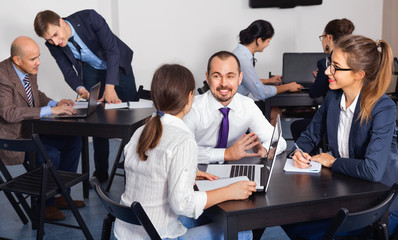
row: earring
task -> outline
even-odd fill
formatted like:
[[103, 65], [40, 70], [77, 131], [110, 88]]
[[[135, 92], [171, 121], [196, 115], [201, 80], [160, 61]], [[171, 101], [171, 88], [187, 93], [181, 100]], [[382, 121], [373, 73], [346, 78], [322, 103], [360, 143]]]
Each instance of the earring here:
[[326, 51], [329, 52], [329, 45], [326, 45], [325, 48]]

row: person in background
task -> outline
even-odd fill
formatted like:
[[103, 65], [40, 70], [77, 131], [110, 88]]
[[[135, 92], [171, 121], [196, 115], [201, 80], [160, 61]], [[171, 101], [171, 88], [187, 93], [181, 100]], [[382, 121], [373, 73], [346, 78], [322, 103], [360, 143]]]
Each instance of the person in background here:
[[[272, 26], [268, 21], [262, 20], [256, 20], [245, 29], [240, 31], [239, 36], [240, 42], [233, 52], [236, 55], [240, 62], [241, 70], [243, 73], [243, 77], [241, 85], [239, 86], [238, 93], [247, 96], [251, 93], [254, 98], [260, 100], [268, 99], [280, 93], [288, 92], [296, 92], [301, 90], [302, 86], [294, 82], [282, 84], [282, 76], [278, 75], [268, 79], [260, 79], [255, 69], [256, 60], [253, 55], [257, 52], [263, 52], [265, 48], [269, 46], [271, 40], [274, 34], [274, 30]], [[276, 119], [276, 116], [281, 113], [280, 109], [274, 106], [271, 110], [271, 123], [274, 127]], [[263, 109], [260, 102], [258, 102], [260, 109]]]
[[[45, 44], [56, 61], [64, 76], [65, 80], [71, 88], [75, 91], [83, 98], [88, 100], [89, 96], [88, 90], [97, 83], [101, 82], [100, 101], [104, 101], [107, 103], [117, 103], [129, 101], [133, 101], [136, 96], [136, 89], [135, 80], [131, 64], [133, 55], [133, 51], [115, 35], [114, 35], [103, 17], [93, 10], [83, 10], [75, 13], [63, 19], [55, 12], [48, 10], [37, 13], [34, 22], [34, 27], [36, 34], [46, 40]], [[93, 137], [95, 170], [94, 174], [100, 182], [105, 182], [108, 178], [109, 139]]]
[[[223, 239], [223, 229], [214, 223], [192, 228], [187, 230], [178, 219], [180, 215], [192, 218], [198, 218], [205, 209], [223, 201], [232, 200], [247, 199], [256, 189], [255, 182], [249, 181], [241, 181], [222, 188], [205, 192], [193, 190], [195, 176], [214, 180], [215, 176], [202, 172], [197, 172], [197, 145], [194, 136], [187, 127], [182, 119], [191, 109], [194, 96], [195, 83], [192, 73], [185, 67], [175, 64], [166, 64], [157, 69], [152, 79], [151, 88], [152, 100], [158, 112], [147, 123], [136, 131], [124, 149], [126, 182], [125, 190], [121, 198], [121, 204], [128, 206], [134, 201], [140, 202], [162, 239]], [[133, 225], [116, 219], [114, 232], [117, 239], [145, 239], [146, 233], [142, 226]], [[239, 232], [239, 239], [252, 239], [251, 231]]]
[[[194, 133], [199, 149], [199, 163], [203, 164], [216, 163], [222, 163], [225, 161], [236, 161], [246, 157], [265, 157], [272, 136], [273, 128], [256, 105], [252, 99], [237, 93], [239, 85], [242, 80], [239, 61], [233, 53], [225, 51], [221, 51], [212, 55], [208, 62], [206, 76], [206, 80], [211, 90], [201, 95], [196, 96], [191, 112], [185, 116], [184, 121], [190, 130]], [[286, 141], [280, 137], [278, 148], [278, 154], [282, 152], [286, 149]], [[226, 135], [223, 130], [225, 121], [228, 121], [228, 125]]]
[[[325, 72], [329, 79], [329, 90], [321, 106], [313, 118], [309, 126], [297, 141], [297, 145], [304, 151], [303, 157], [297, 150], [294, 154], [293, 158], [295, 167], [305, 168], [309, 166], [310, 161], [316, 161], [333, 171], [369, 181], [378, 182], [391, 186], [398, 181], [398, 157], [396, 129], [396, 104], [384, 93], [389, 85], [392, 72], [392, 52], [389, 45], [384, 41], [374, 41], [366, 37], [354, 35], [348, 35], [341, 38], [334, 48], [330, 63]], [[320, 239], [329, 224], [329, 220], [282, 226], [291, 239], [302, 237], [306, 239]], [[331, 153], [323, 153], [313, 156], [308, 155], [319, 142], [324, 131], [326, 132]], [[389, 219], [389, 230], [391, 234], [396, 228], [398, 221], [398, 199], [395, 199], [390, 208]]]
[[[63, 99], [58, 102], [51, 99], [38, 89], [37, 76], [40, 63], [40, 51], [39, 47], [34, 40], [26, 36], [19, 36], [11, 43], [11, 56], [0, 63], [0, 138], [13, 139], [29, 138], [26, 127], [23, 123], [24, 120], [33, 119], [38, 119], [45, 116], [53, 114], [67, 114], [71, 115], [77, 111], [73, 108], [74, 102], [69, 99]], [[80, 157], [81, 147], [81, 137], [75, 137], [48, 135], [40, 135], [40, 139], [56, 169], [76, 173]], [[65, 219], [65, 214], [58, 209], [64, 209], [69, 207], [63, 196], [47, 200], [46, 204], [44, 218], [49, 221], [57, 221]], [[22, 164], [25, 160], [25, 153], [12, 152], [8, 151], [0, 151], [0, 158], [5, 165], [13, 165]], [[74, 202], [77, 208], [85, 206], [85, 202], [76, 200]], [[41, 165], [44, 161], [43, 157], [39, 154], [39, 162]]]
[[[321, 41], [323, 50], [327, 57], [322, 59], [318, 60], [317, 65], [317, 70], [313, 73], [315, 77], [314, 81], [310, 88], [309, 93], [310, 97], [313, 98], [324, 97], [329, 89], [329, 77], [325, 73], [326, 68], [329, 63], [336, 43], [340, 38], [353, 32], [355, 28], [353, 23], [349, 20], [345, 18], [341, 19], [335, 19], [330, 21], [326, 26], [323, 32], [319, 37], [320, 41]], [[310, 123], [312, 118], [305, 118], [292, 122], [290, 127], [293, 139], [295, 142], [299, 137], [300, 135], [306, 128]]]

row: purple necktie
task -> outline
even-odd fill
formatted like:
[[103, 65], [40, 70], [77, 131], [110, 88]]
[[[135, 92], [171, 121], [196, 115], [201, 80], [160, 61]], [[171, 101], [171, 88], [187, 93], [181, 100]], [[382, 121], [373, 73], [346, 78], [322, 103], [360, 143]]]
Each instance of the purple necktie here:
[[229, 124], [228, 115], [230, 108], [221, 108], [219, 109], [222, 114], [223, 114], [223, 118], [220, 127], [218, 141], [216, 148], [225, 148], [227, 147], [229, 128]]
[[32, 94], [30, 81], [28, 76], [27, 74], [23, 80], [24, 84], [25, 84], [24, 87], [27, 97], [28, 101], [30, 107], [33, 107], [33, 96]]

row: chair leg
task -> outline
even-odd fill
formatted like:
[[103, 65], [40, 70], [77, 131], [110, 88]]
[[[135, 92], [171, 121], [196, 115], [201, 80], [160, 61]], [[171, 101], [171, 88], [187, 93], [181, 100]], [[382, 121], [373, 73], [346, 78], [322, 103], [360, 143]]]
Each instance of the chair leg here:
[[93, 238], [90, 232], [89, 231], [87, 226], [82, 217], [77, 209], [75, 204], [74, 204], [72, 199], [70, 196], [69, 191], [68, 193], [65, 189], [62, 193], [62, 194], [67, 202], [75, 218], [84, 234], [86, 238], [87, 239], [92, 240]]
[[121, 156], [123, 152], [123, 147], [124, 149], [125, 143], [123, 139], [119, 147], [111, 172], [106, 186], [105, 191], [109, 192], [110, 189], [117, 169], [120, 162]]
[[23, 223], [23, 224], [27, 224], [29, 221], [20, 207], [12, 194], [13, 193], [5, 192], [4, 192], [7, 198], [16, 212]]
[[104, 218], [103, 223], [102, 232], [101, 236], [101, 240], [110, 240], [111, 234], [112, 225], [115, 220], [115, 217], [109, 214]]

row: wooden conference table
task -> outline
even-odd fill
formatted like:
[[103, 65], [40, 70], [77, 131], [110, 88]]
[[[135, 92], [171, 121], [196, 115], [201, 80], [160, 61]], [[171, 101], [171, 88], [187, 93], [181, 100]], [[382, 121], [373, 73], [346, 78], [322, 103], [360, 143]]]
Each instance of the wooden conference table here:
[[[330, 218], [334, 217], [337, 212], [341, 207], [345, 207], [350, 211], [354, 212], [366, 209], [375, 205], [383, 200], [387, 195], [390, 188], [380, 183], [369, 182], [333, 172], [327, 168], [322, 168], [321, 173], [317, 174], [308, 174], [284, 173], [283, 168], [286, 157], [286, 152], [277, 157], [267, 193], [256, 193], [247, 200], [222, 202], [204, 211], [207, 215], [224, 229], [225, 239], [231, 240], [238, 239], [238, 232], [241, 231], [301, 222]], [[254, 160], [255, 163], [261, 160]]]
[[[88, 136], [107, 138], [118, 138], [122, 140], [121, 147], [119, 148], [118, 157], [119, 157], [124, 146], [130, 139], [135, 130], [144, 124], [146, 118], [148, 118], [154, 112], [154, 108], [126, 109], [119, 109], [105, 110], [104, 107], [103, 103], [97, 106], [97, 110], [87, 118], [75, 118], [71, 119], [47, 118], [26, 121], [31, 134], [35, 133], [40, 134], [58, 135], [79, 136], [83, 136], [82, 157], [82, 173], [90, 173], [89, 166], [88, 143]], [[88, 179], [83, 182], [83, 194], [84, 198], [88, 198], [89, 194], [89, 182]]]

